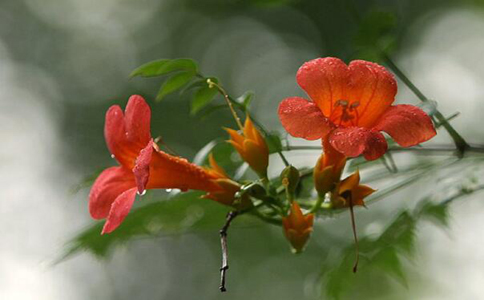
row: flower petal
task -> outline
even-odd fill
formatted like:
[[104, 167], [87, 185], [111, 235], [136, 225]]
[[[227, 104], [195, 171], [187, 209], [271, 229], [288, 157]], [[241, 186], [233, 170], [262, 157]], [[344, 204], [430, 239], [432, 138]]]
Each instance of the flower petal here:
[[397, 92], [397, 84], [392, 74], [383, 67], [375, 63], [361, 60], [355, 60], [350, 63], [348, 67], [349, 75], [348, 90], [347, 94], [348, 100], [356, 100], [359, 104], [357, 108], [358, 114], [358, 126], [368, 128], [372, 126], [394, 101], [395, 96]]
[[150, 126], [151, 116], [151, 110], [144, 98], [138, 95], [132, 95], [129, 99], [125, 111], [126, 133], [128, 141], [134, 143], [145, 146], [150, 140], [151, 138]]
[[137, 186], [138, 187], [138, 191], [141, 195], [144, 192], [149, 179], [150, 171], [150, 163], [152, 158], [153, 148], [153, 142], [152, 138], [145, 148], [141, 150], [136, 160], [135, 165], [132, 171], [135, 177]]
[[329, 117], [332, 111], [334, 102], [341, 99], [347, 99], [345, 94], [348, 80], [348, 67], [342, 60], [332, 57], [327, 57], [325, 58], [320, 58], [309, 61], [303, 64], [299, 69], [296, 76], [296, 80], [303, 90], [304, 90], [323, 112], [324, 116]]
[[114, 202], [112, 203], [110, 211], [105, 224], [103, 228], [102, 233], [103, 234], [109, 233], [115, 230], [123, 221], [130, 211], [136, 197], [137, 188], [133, 188], [124, 192], [116, 198]]
[[359, 127], [348, 127], [346, 128], [337, 128], [330, 134], [329, 139], [332, 146], [338, 151], [349, 157], [355, 157], [363, 154], [366, 160], [374, 160], [382, 156], [387, 151], [387, 144], [385, 138], [380, 132]]
[[[324, 115], [333, 123], [370, 128], [393, 102], [397, 89], [397, 85], [393, 75], [380, 65], [371, 62], [360, 60], [352, 61], [348, 66], [338, 58], [326, 57], [312, 60], [302, 65], [297, 74], [297, 80], [299, 84], [322, 111]], [[345, 102], [345, 105], [337, 105], [340, 100]]]
[[269, 157], [267, 148], [263, 148], [258, 145], [252, 140], [245, 140], [243, 146], [244, 151], [241, 156], [243, 157], [244, 161], [246, 161], [252, 169], [262, 176], [266, 176], [269, 161]]
[[244, 139], [244, 137], [235, 130], [228, 128], [224, 128], [230, 136], [230, 138], [229, 143], [231, 140], [232, 144], [237, 145], [240, 147], [242, 146]]
[[292, 97], [283, 100], [279, 106], [278, 112], [281, 123], [288, 133], [295, 137], [303, 138], [309, 140], [314, 140], [319, 139], [328, 134], [333, 126], [317, 106], [314, 102], [305, 100], [305, 99], [298, 97]]
[[107, 217], [109, 213], [112, 204], [118, 196], [127, 190], [136, 186], [135, 179], [130, 169], [122, 167], [111, 167], [102, 172], [95, 181], [90, 191], [89, 198], [89, 212], [94, 219], [102, 219]]
[[184, 191], [190, 189], [206, 191], [206, 192], [219, 191], [220, 187], [215, 182], [216, 177], [206, 170], [194, 164], [187, 161], [186, 159], [170, 155], [162, 151], [158, 151], [156, 150], [152, 152], [149, 174], [149, 179], [146, 187], [147, 189], [160, 188], [176, 188]]
[[391, 106], [382, 116], [373, 129], [386, 131], [401, 147], [410, 147], [426, 141], [430, 139], [436, 135], [436, 131], [430, 118], [426, 113], [416, 106], [408, 105], [402, 104], [404, 105], [399, 105]]
[[353, 190], [353, 203], [354, 205], [365, 206], [364, 199], [365, 198], [370, 195], [374, 193], [376, 190], [375, 190], [370, 187], [366, 185], [357, 185]]
[[347, 191], [351, 191], [356, 188], [359, 184], [360, 180], [360, 177], [359, 170], [358, 170], [352, 174], [344, 179], [343, 181], [342, 179], [339, 189], [339, 193], [340, 195]]
[[140, 96], [135, 95], [130, 97], [124, 114], [119, 106], [111, 106], [106, 114], [104, 132], [107, 145], [110, 151], [115, 157], [119, 163], [128, 168], [133, 168], [135, 160], [138, 155], [140, 150], [144, 148], [151, 138], [150, 125], [151, 111], [145, 100]]

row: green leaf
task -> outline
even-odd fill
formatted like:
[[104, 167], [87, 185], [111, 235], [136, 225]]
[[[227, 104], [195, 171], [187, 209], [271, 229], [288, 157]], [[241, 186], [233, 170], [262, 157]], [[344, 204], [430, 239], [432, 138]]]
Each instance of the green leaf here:
[[135, 238], [146, 236], [147, 237], [154, 237], [162, 235], [174, 235], [196, 230], [216, 229], [223, 224], [228, 207], [219, 204], [211, 200], [205, 199], [199, 199], [201, 192], [190, 192], [179, 194], [170, 199], [147, 204], [130, 212], [120, 227], [110, 234], [100, 235], [104, 222], [99, 222], [79, 234], [70, 242], [64, 255], [59, 261], [63, 260], [83, 251], [88, 251], [97, 256], [103, 258], [107, 257], [112, 249], [129, 241]]
[[[200, 89], [195, 92], [194, 97], [191, 103], [191, 114], [194, 115], [211, 102], [217, 94], [218, 90], [214, 87], [210, 88], [208, 84], [205, 81], [205, 83]], [[217, 78], [208, 78], [211, 80], [216, 83], [218, 83], [218, 82]]]
[[216, 105], [209, 105], [204, 108], [199, 114], [200, 118], [203, 120], [209, 117], [211, 114], [223, 109], [228, 109], [228, 108], [227, 104], [220, 104]]
[[189, 84], [184, 87], [180, 92], [180, 93], [184, 93], [190, 90], [204, 87], [206, 85], [206, 81], [203, 79], [196, 79]]
[[382, 234], [376, 243], [380, 243], [383, 247], [387, 246], [391, 246], [408, 254], [411, 254], [414, 249], [415, 245], [415, 240], [416, 220], [408, 211], [404, 211], [396, 218]]
[[145, 64], [136, 69], [131, 73], [130, 77], [140, 76], [145, 77], [151, 77], [164, 75], [176, 71], [190, 71], [196, 73], [198, 69], [198, 65], [194, 60], [190, 59], [183, 59], [162, 59], [153, 61]]
[[401, 284], [407, 288], [407, 282], [401, 261], [398, 253], [394, 247], [387, 247], [378, 251], [378, 252], [374, 257], [372, 263], [374, 266], [379, 268], [385, 272], [386, 274], [391, 275]]
[[164, 82], [159, 91], [156, 98], [156, 101], [161, 101], [165, 96], [178, 90], [187, 84], [194, 78], [195, 74], [193, 71], [186, 71], [188, 72], [184, 72], [178, 73], [171, 77], [166, 81]]
[[147, 77], [157, 76], [161, 75], [159, 74], [160, 70], [162, 70], [163, 66], [170, 61], [172, 60], [169, 59], [162, 59], [158, 60], [152, 61], [142, 65], [134, 70], [130, 75], [130, 77], [140, 76]]
[[265, 136], [265, 138], [269, 151], [270, 154], [282, 151], [282, 143], [280, 133], [276, 132], [272, 132]]
[[250, 91], [248, 91], [236, 99], [235, 100], [235, 101], [243, 106], [245, 111], [246, 111], [250, 108], [249, 107], [254, 95], [254, 93]]

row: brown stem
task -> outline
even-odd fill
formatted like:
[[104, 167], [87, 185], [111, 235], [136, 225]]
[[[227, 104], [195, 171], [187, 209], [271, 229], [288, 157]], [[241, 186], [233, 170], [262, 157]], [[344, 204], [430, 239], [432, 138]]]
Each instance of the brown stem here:
[[227, 214], [225, 223], [221, 230], [219, 231], [220, 235], [221, 242], [222, 256], [222, 266], [220, 269], [220, 276], [221, 274], [220, 284], [219, 288], [221, 292], [226, 292], [226, 286], [225, 288], [226, 278], [226, 273], [229, 267], [228, 264], [228, 259], [227, 236], [227, 232], [231, 223], [236, 216], [238, 215], [238, 211], [232, 211]]

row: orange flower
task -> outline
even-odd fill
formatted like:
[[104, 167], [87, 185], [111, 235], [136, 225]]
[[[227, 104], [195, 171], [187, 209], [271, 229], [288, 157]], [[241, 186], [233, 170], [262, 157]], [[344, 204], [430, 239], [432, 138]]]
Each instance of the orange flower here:
[[298, 253], [302, 251], [308, 240], [313, 229], [314, 215], [312, 214], [303, 215], [303, 214], [298, 203], [294, 201], [290, 210], [290, 214], [282, 219], [283, 227], [285, 235], [291, 244], [295, 253]]
[[239, 134], [236, 130], [226, 128], [225, 130], [229, 133], [230, 139], [228, 142], [232, 144], [244, 161], [246, 161], [252, 169], [258, 173], [262, 177], [267, 177], [267, 172], [269, 151], [264, 139], [260, 133], [253, 124], [249, 116], [247, 116], [243, 130], [243, 134]]
[[332, 203], [335, 208], [340, 208], [352, 206], [365, 206], [364, 199], [365, 198], [375, 192], [371, 187], [364, 185], [360, 185], [360, 179], [359, 170], [354, 173], [342, 181], [337, 186], [332, 196]]
[[363, 154], [367, 160], [373, 160], [382, 156], [387, 151], [387, 141], [380, 131], [386, 131], [401, 147], [410, 147], [426, 141], [437, 134], [429, 116], [418, 107], [406, 104], [392, 105], [397, 91], [397, 84], [392, 74], [383, 67], [375, 63], [361, 60], [353, 60], [348, 66], [338, 58], [328, 57], [311, 60], [301, 66], [297, 73], [296, 79], [301, 88], [306, 91], [312, 101], [297, 97], [285, 98], [279, 106], [279, 116], [282, 124], [288, 133], [295, 137], [314, 140], [328, 136], [329, 141], [334, 148], [348, 157], [355, 157]]
[[170, 155], [160, 150], [151, 137], [150, 128], [151, 111], [144, 99], [140, 96], [135, 95], [130, 97], [124, 113], [118, 105], [111, 106], [106, 114], [104, 133], [107, 145], [113, 157], [119, 162], [119, 166], [111, 167], [104, 170], [94, 182], [89, 195], [89, 212], [94, 219], [107, 219], [103, 229], [102, 233], [110, 233], [120, 225], [128, 214], [136, 197], [136, 193], [143, 194], [146, 189], [166, 189], [177, 188], [184, 191], [190, 189], [205, 191], [209, 193], [218, 191], [222, 188], [216, 181], [217, 177], [213, 174], [196, 165], [189, 162], [185, 159]]
[[320, 197], [324, 197], [326, 193], [334, 189], [336, 185], [340, 182], [341, 175], [343, 171], [346, 161], [346, 157], [342, 154], [334, 149], [329, 142], [327, 138], [323, 138], [323, 145], [324, 153], [320, 157], [313, 171], [314, 185]]
[[209, 161], [210, 167], [205, 167], [206, 172], [216, 178], [213, 180], [221, 189], [214, 191], [210, 192], [201, 197], [211, 199], [225, 205], [232, 206], [241, 209], [246, 208], [252, 204], [248, 196], [249, 195], [243, 195], [239, 202], [235, 201], [235, 194], [240, 190], [241, 186], [236, 182], [230, 179], [226, 173], [217, 163], [211, 153], [209, 156]]

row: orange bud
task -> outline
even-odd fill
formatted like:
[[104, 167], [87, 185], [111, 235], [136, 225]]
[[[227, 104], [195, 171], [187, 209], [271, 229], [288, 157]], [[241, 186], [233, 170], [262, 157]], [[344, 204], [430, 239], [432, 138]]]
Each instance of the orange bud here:
[[328, 142], [327, 138], [323, 138], [323, 145], [324, 153], [320, 157], [313, 171], [314, 185], [318, 193], [322, 197], [328, 192], [334, 189], [336, 185], [340, 182], [340, 178], [346, 163], [346, 157], [342, 154], [334, 149]]
[[267, 175], [268, 160], [269, 154], [268, 148], [264, 139], [260, 133], [253, 124], [249, 116], [247, 117], [244, 125], [243, 134], [238, 133], [236, 130], [226, 128], [225, 130], [229, 133], [231, 139], [227, 141], [232, 144], [244, 161], [248, 163], [250, 167], [262, 177], [266, 177]]
[[290, 212], [288, 216], [282, 219], [283, 227], [285, 235], [291, 244], [295, 253], [298, 253], [302, 251], [308, 240], [313, 229], [314, 214], [303, 215], [303, 214], [297, 202], [293, 202]]
[[205, 167], [206, 172], [214, 176], [213, 182], [217, 184], [220, 189], [216, 191], [212, 191], [201, 197], [204, 198], [211, 199], [225, 205], [236, 207], [241, 209], [246, 208], [251, 205], [251, 201], [247, 195], [242, 195], [242, 198], [237, 201], [235, 195], [240, 190], [241, 186], [236, 182], [230, 179], [223, 169], [217, 163], [214, 158], [212, 154], [209, 155], [209, 161], [210, 167]]
[[365, 206], [364, 199], [365, 198], [375, 192], [375, 190], [368, 186], [364, 185], [360, 185], [360, 178], [359, 171], [357, 171], [349, 176], [339, 183], [334, 192], [332, 196], [332, 200], [334, 207], [338, 208], [349, 207], [350, 205], [355, 206]]

